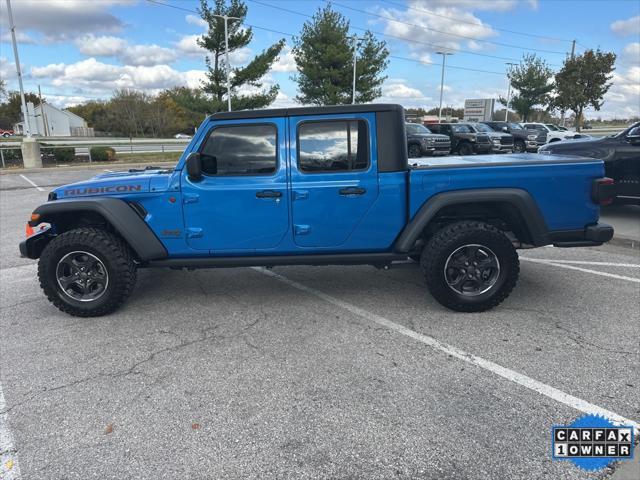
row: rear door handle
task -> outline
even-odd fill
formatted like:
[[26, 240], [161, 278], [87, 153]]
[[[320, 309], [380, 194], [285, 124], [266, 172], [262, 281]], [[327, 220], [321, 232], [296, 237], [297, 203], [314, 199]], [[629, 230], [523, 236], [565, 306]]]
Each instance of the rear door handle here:
[[282, 197], [282, 192], [278, 191], [270, 190], [266, 190], [262, 191], [256, 192], [256, 197], [259, 198], [278, 198]]
[[362, 195], [366, 193], [366, 189], [358, 187], [347, 187], [339, 190], [339, 194], [342, 196], [347, 196]]

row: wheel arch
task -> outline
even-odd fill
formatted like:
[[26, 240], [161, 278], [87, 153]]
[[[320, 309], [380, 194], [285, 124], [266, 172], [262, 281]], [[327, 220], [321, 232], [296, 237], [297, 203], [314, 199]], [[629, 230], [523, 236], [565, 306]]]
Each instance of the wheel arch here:
[[496, 188], [492, 189], [484, 189], [464, 190], [445, 192], [435, 195], [425, 202], [399, 236], [394, 245], [394, 251], [400, 253], [410, 253], [418, 241], [438, 229], [444, 224], [465, 219], [478, 219], [486, 221], [486, 218], [493, 218], [502, 220], [508, 230], [512, 231], [520, 242], [540, 246], [551, 243], [546, 223], [535, 201], [527, 191], [521, 189], [507, 188]]
[[[59, 234], [75, 228], [89, 226], [100, 226], [116, 233], [122, 237], [135, 253], [139, 260], [146, 261], [165, 258], [167, 254], [166, 249], [141, 216], [138, 209], [121, 199], [100, 197], [94, 198], [59, 200], [46, 203], [41, 205], [34, 210], [33, 214], [38, 216], [37, 221], [30, 222], [33, 226], [42, 222], [51, 223], [54, 234]], [[29, 258], [38, 258], [46, 245], [53, 236], [45, 234], [35, 236], [26, 240], [26, 251]]]

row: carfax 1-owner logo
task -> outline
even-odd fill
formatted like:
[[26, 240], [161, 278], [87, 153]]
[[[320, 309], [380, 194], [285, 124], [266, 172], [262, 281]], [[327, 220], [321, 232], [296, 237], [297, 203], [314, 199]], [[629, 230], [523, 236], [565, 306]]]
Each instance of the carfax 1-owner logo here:
[[554, 460], [570, 460], [577, 466], [586, 470], [594, 471], [603, 469], [615, 461], [624, 460], [629, 460], [633, 458], [634, 433], [634, 425], [615, 425], [605, 418], [597, 415], [586, 415], [565, 426], [553, 426], [552, 433], [552, 448]]

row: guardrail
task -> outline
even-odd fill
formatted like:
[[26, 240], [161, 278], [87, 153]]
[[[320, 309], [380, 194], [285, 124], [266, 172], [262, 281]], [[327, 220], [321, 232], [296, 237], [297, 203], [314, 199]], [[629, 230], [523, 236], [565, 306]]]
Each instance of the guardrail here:
[[[156, 153], [163, 154], [173, 152], [181, 153], [188, 144], [191, 139], [150, 139], [94, 138], [83, 140], [79, 140], [39, 138], [38, 142], [40, 146], [43, 163], [62, 165], [58, 160], [58, 156], [53, 151], [57, 149], [74, 149], [73, 159], [66, 161], [94, 163], [91, 153], [92, 147], [111, 147], [115, 152], [116, 156], [122, 155], [147, 154]], [[0, 157], [2, 168], [13, 167], [20, 167], [22, 163], [21, 141], [2, 141], [0, 145]]]

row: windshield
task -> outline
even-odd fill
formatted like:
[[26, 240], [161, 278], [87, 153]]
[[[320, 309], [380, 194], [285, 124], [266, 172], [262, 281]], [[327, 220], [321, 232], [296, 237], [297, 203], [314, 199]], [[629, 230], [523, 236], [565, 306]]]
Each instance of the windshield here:
[[545, 124], [550, 130], [554, 131], [558, 131], [558, 129], [555, 125], [551, 124]]
[[471, 129], [468, 125], [462, 124], [455, 124], [451, 125], [453, 132], [458, 133], [473, 133]]
[[523, 130], [523, 127], [516, 123], [510, 122], [509, 121], [508, 125], [511, 130]]
[[428, 134], [432, 133], [429, 129], [424, 126], [419, 124], [407, 123], [406, 125], [406, 129], [407, 133], [412, 134]]
[[490, 127], [484, 124], [478, 123], [474, 124], [472, 126], [476, 131], [477, 132], [494, 132], [494, 130]]

